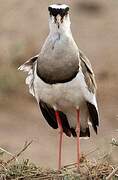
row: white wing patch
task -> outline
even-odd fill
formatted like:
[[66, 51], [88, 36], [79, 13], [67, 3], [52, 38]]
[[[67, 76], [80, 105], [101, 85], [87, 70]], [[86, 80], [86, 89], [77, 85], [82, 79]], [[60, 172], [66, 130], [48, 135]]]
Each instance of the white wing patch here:
[[33, 86], [34, 78], [34, 69], [36, 62], [36, 61], [39, 56], [40, 55], [37, 55], [31, 58], [18, 68], [18, 70], [21, 70], [28, 73], [28, 75], [25, 82], [26, 82], [26, 83], [29, 87], [29, 91], [34, 97], [35, 92], [34, 91], [34, 84]]
[[34, 78], [33, 70], [31, 69], [28, 73], [28, 78], [27, 76], [25, 83], [26, 81], [26, 83], [29, 87], [29, 91], [34, 97], [34, 88], [33, 84]]

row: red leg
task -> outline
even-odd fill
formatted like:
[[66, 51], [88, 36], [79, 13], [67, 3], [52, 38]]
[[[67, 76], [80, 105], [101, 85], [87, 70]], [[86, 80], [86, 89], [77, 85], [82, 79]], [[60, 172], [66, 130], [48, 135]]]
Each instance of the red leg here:
[[80, 112], [78, 108], [77, 111], [77, 125], [76, 129], [77, 137], [77, 167], [79, 170], [80, 162]]
[[63, 130], [61, 120], [59, 114], [59, 112], [57, 111], [55, 111], [55, 114], [58, 125], [59, 131], [59, 149], [58, 162], [58, 168], [60, 171], [61, 167], [61, 154], [62, 144]]

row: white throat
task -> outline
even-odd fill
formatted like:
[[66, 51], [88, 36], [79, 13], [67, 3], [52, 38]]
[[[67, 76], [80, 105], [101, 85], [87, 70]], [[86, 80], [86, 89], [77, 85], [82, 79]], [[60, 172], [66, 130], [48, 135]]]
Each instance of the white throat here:
[[63, 18], [63, 22], [61, 23], [60, 21], [59, 25], [54, 22], [54, 17], [53, 16], [49, 18], [49, 23], [50, 33], [52, 34], [57, 33], [61, 33], [61, 34], [65, 33], [63, 34], [70, 33], [71, 35], [70, 23], [71, 25], [70, 19], [68, 14], [67, 16]]

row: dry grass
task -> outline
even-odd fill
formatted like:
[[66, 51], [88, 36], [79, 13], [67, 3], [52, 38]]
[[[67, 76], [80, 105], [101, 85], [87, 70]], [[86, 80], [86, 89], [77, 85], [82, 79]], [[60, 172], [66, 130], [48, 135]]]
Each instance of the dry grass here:
[[[77, 171], [76, 164], [71, 164], [67, 165], [60, 170], [61, 171], [50, 169], [46, 169], [39, 167], [32, 163], [27, 159], [20, 162], [18, 161], [18, 157], [31, 145], [32, 141], [30, 142], [26, 142], [22, 149], [15, 155], [13, 155], [5, 150], [1, 148], [1, 154], [0, 152], [1, 157], [0, 162], [0, 180], [80, 180], [102, 180], [107, 179], [107, 180], [111, 179], [116, 180], [118, 179], [118, 177], [117, 173], [118, 167], [113, 166], [108, 160], [110, 155], [106, 155], [98, 161], [92, 161], [88, 160], [86, 156], [82, 154], [81, 160], [80, 167], [79, 171]], [[3, 155], [5, 153], [9, 155], [7, 156], [12, 156], [6, 161], [4, 160]]]

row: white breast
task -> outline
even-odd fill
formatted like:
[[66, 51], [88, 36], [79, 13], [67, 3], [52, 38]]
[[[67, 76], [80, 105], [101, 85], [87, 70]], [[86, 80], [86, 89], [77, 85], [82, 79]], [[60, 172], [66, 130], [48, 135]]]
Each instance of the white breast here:
[[66, 83], [62, 83], [56, 84], [51, 85], [44, 82], [37, 76], [36, 72], [36, 68], [35, 66], [34, 81], [34, 88], [35, 96], [38, 102], [39, 102], [40, 99], [49, 104], [53, 107], [57, 107], [56, 108], [61, 110], [61, 109], [65, 110], [72, 107], [79, 107], [82, 102], [86, 100], [88, 100], [93, 103], [94, 97], [95, 96], [91, 93], [89, 91], [87, 87], [85, 82], [84, 77], [81, 71], [79, 72], [75, 78], [71, 81]]

